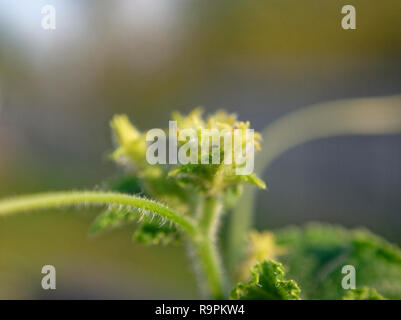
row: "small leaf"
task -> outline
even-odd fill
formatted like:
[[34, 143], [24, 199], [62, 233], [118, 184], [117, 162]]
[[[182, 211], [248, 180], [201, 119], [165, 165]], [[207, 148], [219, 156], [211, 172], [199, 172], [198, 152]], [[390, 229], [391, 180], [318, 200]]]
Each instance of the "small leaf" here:
[[162, 226], [160, 222], [153, 221], [151, 222], [144, 222], [134, 234], [133, 239], [138, 242], [149, 245], [156, 245], [161, 244], [165, 245], [170, 243], [179, 238], [179, 235], [176, 229], [176, 227], [169, 224], [163, 224]]
[[[93, 235], [101, 231], [108, 229], [116, 228], [136, 221], [141, 222], [138, 228], [133, 235], [133, 239], [144, 244], [167, 244], [179, 238], [179, 234], [176, 226], [170, 223], [151, 213], [140, 211], [134, 208], [121, 206], [119, 207], [110, 207], [97, 217], [90, 228], [89, 233]], [[125, 178], [117, 179], [112, 186], [115, 190], [128, 192], [137, 190], [136, 180], [126, 177]]]
[[363, 288], [351, 290], [343, 297], [343, 300], [386, 300], [385, 298], [378, 293], [375, 289], [367, 287], [363, 287]]
[[292, 280], [284, 280], [284, 273], [283, 264], [271, 260], [269, 261], [264, 261], [255, 265], [250, 271], [251, 273], [251, 279], [247, 284], [239, 283], [231, 292], [230, 298], [234, 300], [300, 300], [299, 294], [300, 290], [297, 284]]
[[124, 224], [124, 223], [131, 222], [137, 219], [138, 215], [138, 210], [131, 208], [129, 210], [123, 207], [111, 207], [98, 216], [93, 223], [90, 228], [89, 233], [93, 235], [108, 228], [113, 228], [118, 227]]
[[242, 179], [242, 180], [247, 183], [252, 184], [256, 186], [261, 189], [266, 189], [266, 185], [265, 182], [258, 177], [257, 176], [256, 174], [249, 174], [251, 175], [238, 176], [243, 178]]

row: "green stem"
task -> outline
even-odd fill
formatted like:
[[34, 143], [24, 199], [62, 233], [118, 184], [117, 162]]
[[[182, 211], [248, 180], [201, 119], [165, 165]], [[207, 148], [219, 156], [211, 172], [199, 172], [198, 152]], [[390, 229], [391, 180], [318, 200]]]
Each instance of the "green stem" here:
[[211, 196], [212, 197], [206, 197], [204, 203], [203, 212], [199, 220], [199, 227], [202, 233], [208, 237], [213, 239], [216, 235], [216, 233], [222, 208], [222, 204], [220, 198]]
[[118, 193], [100, 192], [81, 191], [77, 192], [63, 192], [47, 193], [13, 198], [0, 201], [0, 216], [21, 212], [39, 209], [46, 209], [50, 208], [84, 204], [120, 205], [133, 207], [150, 211], [158, 215], [175, 223], [188, 233], [190, 237], [195, 238], [198, 233], [195, 226], [195, 222], [191, 219], [180, 214], [159, 203], [138, 197]]
[[206, 279], [207, 289], [213, 299], [224, 299], [225, 296], [224, 291], [224, 273], [223, 275], [220, 259], [215, 243], [215, 239], [220, 216], [222, 208], [220, 198], [216, 197], [206, 197], [204, 204], [203, 213], [199, 220], [199, 227], [201, 236], [198, 240], [194, 242], [200, 262], [203, 274]]

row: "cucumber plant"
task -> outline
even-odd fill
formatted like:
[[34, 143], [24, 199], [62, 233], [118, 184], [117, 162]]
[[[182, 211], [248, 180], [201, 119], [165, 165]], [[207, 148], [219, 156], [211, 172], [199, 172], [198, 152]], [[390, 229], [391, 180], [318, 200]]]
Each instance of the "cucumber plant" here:
[[[179, 164], [175, 165], [151, 164], [146, 160], [147, 145], [145, 133], [139, 131], [125, 115], [117, 115], [110, 121], [116, 149], [111, 154], [111, 159], [122, 167], [123, 173], [119, 178], [106, 181], [98, 191], [78, 191], [46, 193], [0, 200], [0, 216], [33, 210], [74, 206], [91, 205], [105, 207], [104, 211], [97, 217], [90, 228], [90, 233], [95, 233], [136, 221], [140, 222], [134, 233], [134, 240], [151, 245], [164, 245], [177, 241], [184, 241], [190, 247], [189, 256], [193, 263], [201, 291], [204, 297], [216, 299], [296, 299], [304, 298], [323, 299], [376, 299], [401, 297], [401, 252], [399, 248], [364, 230], [348, 231], [340, 227], [320, 225], [312, 225], [305, 228], [289, 228], [275, 232], [250, 232], [247, 227], [253, 198], [248, 194], [243, 200], [249, 206], [237, 205], [245, 184], [264, 190], [266, 185], [256, 174], [236, 175], [235, 170], [239, 164], [234, 161], [228, 165], [222, 161], [226, 155], [222, 151], [219, 164]], [[178, 122], [178, 130], [192, 128], [199, 132], [203, 129], [247, 130], [250, 123], [238, 121], [235, 115], [219, 111], [205, 119], [200, 109], [196, 109], [186, 116], [176, 113], [171, 117]], [[358, 288], [351, 293], [341, 289], [341, 266], [348, 263], [358, 266]], [[233, 212], [228, 230], [228, 254], [226, 260], [222, 259], [220, 242], [222, 225], [222, 215]], [[258, 150], [261, 145], [261, 135], [254, 133], [252, 142]], [[213, 149], [212, 144], [207, 154], [199, 153], [198, 157], [212, 157]], [[246, 148], [246, 137], [241, 147]], [[285, 148], [277, 148], [282, 152]], [[241, 213], [246, 220], [240, 218]]]

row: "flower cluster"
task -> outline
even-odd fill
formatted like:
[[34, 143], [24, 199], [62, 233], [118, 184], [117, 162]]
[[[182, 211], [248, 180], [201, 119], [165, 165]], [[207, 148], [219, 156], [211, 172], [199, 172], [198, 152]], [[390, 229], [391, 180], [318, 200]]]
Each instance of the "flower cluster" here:
[[[234, 191], [238, 193], [240, 185], [244, 183], [253, 184], [261, 188], [265, 188], [265, 183], [254, 174], [237, 174], [238, 170], [245, 166], [250, 158], [253, 162], [253, 149], [260, 150], [261, 134], [249, 130], [251, 123], [238, 121], [235, 114], [229, 114], [224, 111], [219, 111], [204, 120], [201, 109], [197, 108], [186, 116], [184, 116], [177, 112], [173, 113], [172, 118], [176, 123], [177, 128], [174, 133], [178, 148], [186, 147], [185, 152], [195, 151], [195, 159], [189, 163], [172, 165], [156, 164], [150, 164], [147, 160], [147, 134], [141, 132], [131, 124], [127, 116], [123, 115], [116, 115], [111, 123], [117, 145], [117, 149], [113, 153], [113, 159], [129, 168], [138, 177], [145, 180], [151, 180], [160, 177], [167, 177], [173, 181], [182, 188], [194, 188], [205, 194], [221, 194], [227, 191]], [[183, 139], [181, 134], [187, 130], [192, 130], [195, 134], [194, 139]], [[230, 147], [227, 152], [226, 145]], [[207, 137], [203, 134], [207, 132]]]

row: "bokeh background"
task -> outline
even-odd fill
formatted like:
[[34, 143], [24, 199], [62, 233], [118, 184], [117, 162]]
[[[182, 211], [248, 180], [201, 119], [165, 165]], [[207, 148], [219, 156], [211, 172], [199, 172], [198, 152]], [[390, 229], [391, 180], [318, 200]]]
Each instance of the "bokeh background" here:
[[[337, 99], [401, 94], [401, 4], [399, 0], [306, 1], [286, 0], [257, 1], [231, 0], [208, 1], [162, 0], [75, 1], [71, 0], [0, 0], [0, 196], [52, 190], [92, 188], [118, 170], [105, 156], [112, 147], [108, 122], [114, 113], [127, 113], [139, 128], [165, 127], [172, 109], [186, 112], [199, 105], [209, 112], [221, 108], [238, 113], [241, 119], [250, 120], [256, 130], [261, 130], [272, 121], [289, 112], [311, 104]], [[196, 287], [183, 245], [149, 248], [131, 242], [132, 226], [93, 238], [87, 235], [88, 227], [98, 211], [68, 210], [9, 216], [0, 220], [0, 298], [198, 298]], [[255, 216], [258, 229], [269, 229], [312, 221], [339, 223], [349, 227], [364, 226], [394, 242], [401, 244], [401, 135], [373, 137], [361, 136], [328, 138], [302, 145], [284, 154], [263, 174], [270, 191], [259, 194]], [[57, 291], [48, 292], [41, 289], [41, 267], [46, 264], [55, 265], [57, 272]], [[57, 30], [47, 32], [41, 28], [41, 7], [50, 3], [56, 7]], [[355, 5], [357, 15], [357, 29], [345, 31], [341, 27], [341, 7], [346, 4]]]

